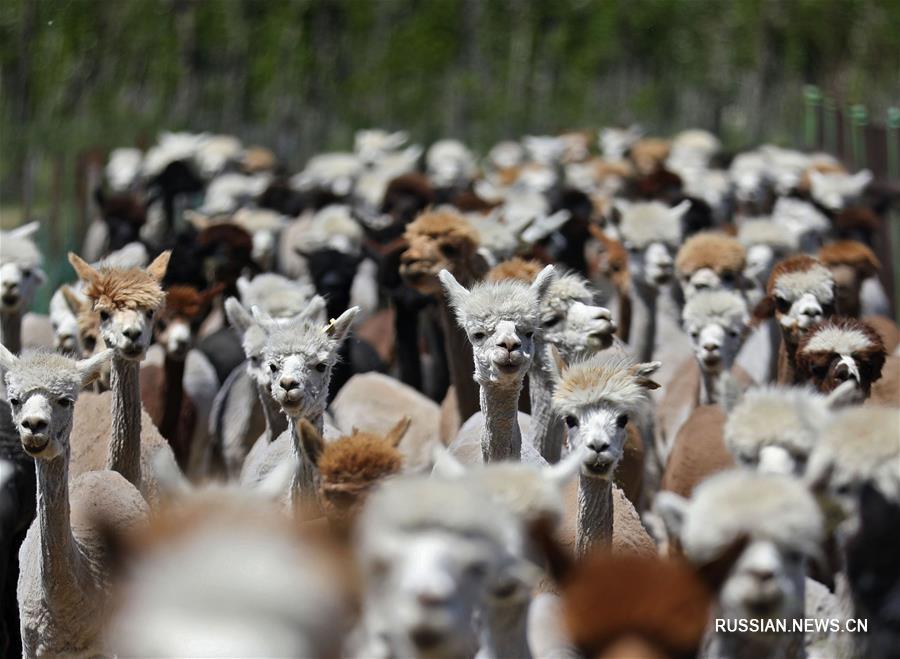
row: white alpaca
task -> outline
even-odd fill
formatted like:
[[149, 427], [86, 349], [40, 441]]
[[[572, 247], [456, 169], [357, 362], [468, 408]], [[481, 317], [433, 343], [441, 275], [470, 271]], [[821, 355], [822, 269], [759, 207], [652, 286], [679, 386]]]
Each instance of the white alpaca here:
[[41, 267], [42, 257], [32, 238], [39, 228], [38, 222], [31, 222], [13, 230], [0, 232], [0, 343], [15, 354], [22, 350], [22, 328], [23, 318], [34, 298], [38, 287], [47, 279]]
[[75, 399], [80, 389], [98, 376], [101, 364], [112, 356], [111, 350], [79, 362], [51, 353], [33, 353], [17, 358], [0, 345], [0, 363], [7, 371], [6, 380], [13, 416], [24, 450], [34, 458], [37, 477], [37, 515], [20, 549], [20, 572], [18, 590], [24, 656], [92, 656], [105, 653], [100, 636], [102, 624], [109, 614], [109, 589], [110, 565], [101, 533], [96, 526], [98, 521], [112, 529], [122, 530], [144, 520], [148, 508], [138, 491], [118, 473], [111, 471], [89, 472], [69, 480], [70, 443]]

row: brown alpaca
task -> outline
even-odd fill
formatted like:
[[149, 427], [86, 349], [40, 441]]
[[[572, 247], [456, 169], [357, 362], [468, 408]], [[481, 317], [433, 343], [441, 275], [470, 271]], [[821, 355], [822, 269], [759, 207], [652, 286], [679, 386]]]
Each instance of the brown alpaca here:
[[802, 380], [796, 373], [795, 355], [799, 341], [812, 326], [834, 314], [834, 280], [830, 271], [819, 260], [806, 255], [796, 255], [783, 260], [775, 265], [769, 278], [766, 295], [759, 303], [754, 311], [756, 319], [775, 318], [781, 330], [782, 339], [779, 351], [777, 383], [782, 384], [801, 384]]
[[893, 353], [900, 341], [900, 331], [894, 321], [884, 316], [876, 315], [861, 317], [861, 290], [864, 280], [877, 275], [881, 268], [881, 264], [871, 249], [861, 242], [850, 240], [841, 240], [823, 246], [818, 253], [819, 260], [830, 269], [835, 280], [835, 308], [838, 315], [860, 318], [875, 329], [880, 335], [888, 353]]
[[732, 289], [740, 287], [741, 277], [745, 268], [746, 254], [744, 247], [737, 239], [723, 233], [703, 232], [688, 238], [678, 251], [675, 264], [677, 274], [687, 298], [698, 290], [727, 288]]
[[[881, 383], [883, 371], [888, 358], [881, 337], [871, 326], [855, 318], [834, 317], [813, 327], [802, 339], [797, 349], [796, 358], [798, 375], [823, 393], [829, 393], [848, 380], [856, 380], [858, 387], [860, 400], [871, 399], [873, 403], [892, 405], [900, 404], [898, 391], [890, 387], [890, 381], [883, 383], [882, 388], [876, 390], [875, 386]], [[891, 361], [899, 360], [896, 356], [890, 356]]]
[[618, 303], [618, 328], [616, 333], [619, 338], [627, 342], [629, 337], [631, 322], [631, 304], [630, 281], [628, 266], [628, 253], [624, 246], [621, 242], [607, 236], [600, 227], [592, 224], [588, 227], [591, 234], [599, 243], [601, 247], [595, 263], [597, 274], [610, 281], [615, 290]]
[[455, 321], [444, 298], [437, 275], [443, 269], [448, 269], [464, 287], [482, 279], [487, 269], [483, 259], [478, 253], [478, 235], [475, 229], [459, 215], [444, 211], [428, 211], [407, 226], [404, 236], [408, 246], [401, 256], [400, 273], [406, 283], [420, 292], [437, 297], [443, 330], [451, 382], [454, 386], [461, 422], [479, 410], [478, 390], [472, 377], [472, 358], [471, 347], [464, 332]]
[[330, 523], [338, 530], [349, 530], [361, 509], [369, 492], [381, 481], [402, 471], [404, 459], [397, 447], [410, 426], [411, 418], [406, 416], [384, 435], [359, 431], [355, 427], [352, 433], [327, 443], [311, 424], [305, 419], [301, 421], [300, 434], [304, 453], [317, 467], [320, 475], [319, 495], [323, 510]]
[[197, 409], [189, 394], [184, 390], [185, 362], [193, 338], [213, 299], [222, 289], [223, 285], [217, 285], [201, 292], [190, 286], [172, 286], [166, 292], [166, 302], [159, 314], [154, 329], [155, 341], [165, 347], [165, 356], [163, 364], [146, 364], [140, 370], [141, 400], [145, 410], [162, 435], [171, 445], [179, 467], [186, 471], [189, 463], [197, 425], [207, 420], [198, 418]]
[[671, 146], [670, 140], [658, 138], [642, 138], [633, 144], [629, 151], [629, 157], [640, 175], [645, 176], [652, 174], [660, 168], [668, 157]]
[[692, 568], [681, 562], [633, 556], [612, 556], [599, 554], [590, 557], [575, 568], [565, 581], [563, 596], [564, 619], [572, 640], [581, 656], [592, 659], [683, 659], [697, 656], [709, 618], [713, 597], [706, 583]]
[[695, 486], [715, 473], [734, 467], [735, 463], [725, 444], [724, 437], [724, 428], [727, 417], [726, 412], [718, 405], [701, 405], [694, 410], [676, 434], [663, 474], [660, 489], [666, 491], [674, 492], [685, 497], [690, 497]]
[[486, 281], [494, 282], [509, 279], [515, 279], [527, 283], [531, 283], [537, 275], [543, 269], [544, 264], [531, 259], [524, 259], [519, 257], [515, 257], [498, 264], [489, 271], [485, 277]]

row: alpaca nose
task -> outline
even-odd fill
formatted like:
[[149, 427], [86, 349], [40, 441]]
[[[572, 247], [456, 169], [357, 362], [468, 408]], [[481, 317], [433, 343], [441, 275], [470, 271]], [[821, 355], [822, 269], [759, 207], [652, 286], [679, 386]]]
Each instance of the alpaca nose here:
[[834, 372], [834, 378], [841, 382], [845, 381], [851, 378], [851, 373], [849, 367], [843, 363], [839, 363]]
[[47, 421], [39, 417], [27, 417], [21, 421], [21, 425], [26, 429], [33, 434], [40, 434], [46, 430], [48, 426]]
[[282, 389], [289, 391], [298, 388], [299, 384], [297, 380], [290, 376], [282, 377], [279, 383]]
[[140, 328], [134, 327], [130, 327], [123, 330], [123, 335], [127, 338], [133, 342], [139, 341], [142, 333]]
[[772, 569], [767, 567], [755, 567], [750, 570], [750, 573], [760, 582], [764, 583], [772, 580], [776, 577]]
[[718, 350], [719, 349], [719, 345], [715, 343], [707, 342], [703, 344], [703, 349], [708, 352], [714, 352]]
[[593, 451], [597, 453], [603, 453], [609, 450], [610, 446], [609, 442], [599, 439], [596, 439], [588, 441], [587, 446]]
[[496, 345], [499, 347], [505, 348], [508, 352], [512, 352], [520, 348], [521, 344], [516, 337], [506, 337], [498, 341]]

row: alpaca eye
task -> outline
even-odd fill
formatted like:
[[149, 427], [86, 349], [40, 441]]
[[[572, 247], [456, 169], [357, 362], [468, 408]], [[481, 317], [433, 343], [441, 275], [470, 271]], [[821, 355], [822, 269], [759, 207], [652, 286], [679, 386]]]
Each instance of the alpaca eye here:
[[100, 318], [102, 322], [105, 322], [109, 320], [110, 316], [110, 314], [106, 311], [100, 311]]
[[70, 407], [73, 403], [74, 401], [70, 398], [65, 397], [57, 400], [57, 402], [61, 407], [66, 408]]
[[784, 555], [786, 560], [791, 563], [797, 563], [801, 562], [803, 558], [803, 554], [801, 552], [794, 550], [786, 550]]
[[152, 319], [153, 315], [154, 312], [151, 310], [146, 310], [145, 312], [145, 316], [148, 320], [151, 319]]
[[627, 414], [621, 414], [616, 418], [616, 423], [619, 428], [624, 428], [627, 424], [629, 419]]
[[467, 565], [466, 572], [470, 578], [481, 579], [486, 576], [488, 569], [486, 563], [480, 561]]
[[483, 332], [477, 332], [473, 333], [472, 338], [477, 341], [481, 341], [485, 338], [486, 334]]
[[327, 369], [327, 364], [323, 362], [316, 364], [315, 369], [316, 371], [320, 373], [324, 373]]
[[723, 272], [721, 276], [721, 280], [725, 283], [729, 283], [733, 282], [735, 277], [733, 273], [729, 272]]
[[262, 359], [258, 356], [251, 356], [250, 355], [249, 360], [254, 366], [259, 366]]
[[777, 296], [775, 298], [776, 308], [782, 313], [788, 313], [791, 307], [791, 303], [787, 300], [781, 297]]
[[699, 338], [699, 332], [695, 331], [692, 331], [690, 334], [691, 338], [696, 340], [697, 339]]
[[30, 268], [24, 268], [22, 269], [21, 270], [21, 274], [23, 278], [31, 277], [32, 271]]
[[277, 370], [277, 365], [274, 363], [269, 363], [269, 368], [272, 373], [275, 373]]
[[570, 428], [578, 427], [579, 423], [577, 417], [568, 414], [565, 418], [566, 425]]
[[87, 350], [92, 352], [96, 346], [96, 338], [89, 336], [84, 338], [83, 342]]
[[158, 330], [163, 331], [167, 328], [167, 321], [161, 319], [157, 321], [156, 326]]
[[458, 255], [458, 251], [457, 247], [451, 244], [445, 243], [440, 245], [439, 249], [444, 256], [448, 258], [454, 258]]
[[13, 408], [17, 408], [19, 407], [21, 403], [20, 399], [16, 398], [9, 398], [9, 401], [8, 401]]
[[738, 337], [739, 334], [737, 330], [731, 329], [729, 331], [729, 335], [734, 338], [737, 337]]
[[526, 338], [533, 338], [534, 334], [534, 332], [532, 331], [527, 331], [525, 334]]
[[549, 328], [554, 326], [558, 324], [562, 319], [562, 315], [556, 315], [551, 318], [543, 323], [543, 327]]

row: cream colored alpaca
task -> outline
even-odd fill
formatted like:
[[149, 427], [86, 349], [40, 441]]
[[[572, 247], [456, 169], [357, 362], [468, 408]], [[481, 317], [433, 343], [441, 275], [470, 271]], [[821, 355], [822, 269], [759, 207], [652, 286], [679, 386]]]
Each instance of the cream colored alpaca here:
[[37, 478], [37, 515], [21, 547], [18, 595], [24, 656], [93, 656], [106, 654], [101, 637], [102, 626], [110, 612], [109, 586], [110, 562], [105, 552], [104, 536], [95, 525], [99, 522], [109, 529], [124, 530], [145, 519], [148, 509], [139, 492], [117, 472], [96, 471], [69, 478], [70, 438], [75, 400], [80, 389], [98, 376], [100, 367], [113, 353], [108, 351], [79, 362], [51, 353], [33, 353], [17, 358], [0, 345], [0, 365], [7, 369], [6, 380], [13, 416], [24, 450], [35, 459]]

